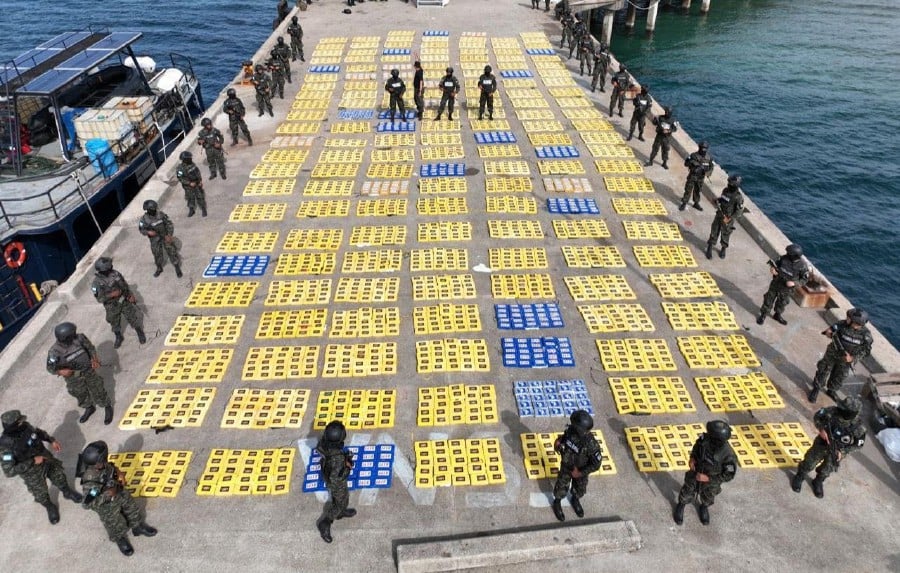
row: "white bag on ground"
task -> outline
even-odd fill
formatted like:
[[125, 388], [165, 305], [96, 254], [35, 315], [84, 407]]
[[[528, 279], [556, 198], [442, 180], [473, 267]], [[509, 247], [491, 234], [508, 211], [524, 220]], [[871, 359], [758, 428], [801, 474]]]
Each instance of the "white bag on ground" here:
[[900, 428], [886, 428], [877, 434], [877, 439], [881, 442], [884, 447], [888, 457], [895, 462], [900, 462]]

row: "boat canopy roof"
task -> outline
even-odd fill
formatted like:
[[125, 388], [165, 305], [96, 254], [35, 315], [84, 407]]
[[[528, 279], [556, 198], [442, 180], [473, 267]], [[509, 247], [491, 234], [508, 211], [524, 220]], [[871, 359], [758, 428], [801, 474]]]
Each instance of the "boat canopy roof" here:
[[43, 96], [47, 97], [57, 94], [90, 70], [127, 48], [142, 37], [142, 33], [132, 32], [95, 32], [89, 31], [66, 32], [26, 52], [5, 64], [0, 72], [0, 93], [5, 92], [6, 96]]

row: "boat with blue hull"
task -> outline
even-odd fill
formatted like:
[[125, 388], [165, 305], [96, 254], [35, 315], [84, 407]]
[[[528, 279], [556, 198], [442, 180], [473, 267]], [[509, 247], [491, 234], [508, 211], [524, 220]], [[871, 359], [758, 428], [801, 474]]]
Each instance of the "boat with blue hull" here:
[[170, 53], [171, 66], [159, 70], [152, 58], [136, 55], [132, 47], [143, 34], [92, 29], [63, 33], [8, 62], [0, 68], [0, 243], [4, 259], [0, 264], [0, 344], [2, 350], [39, 307], [44, 295], [71, 275], [78, 262], [185, 137], [205, 108], [199, 83], [188, 57]]

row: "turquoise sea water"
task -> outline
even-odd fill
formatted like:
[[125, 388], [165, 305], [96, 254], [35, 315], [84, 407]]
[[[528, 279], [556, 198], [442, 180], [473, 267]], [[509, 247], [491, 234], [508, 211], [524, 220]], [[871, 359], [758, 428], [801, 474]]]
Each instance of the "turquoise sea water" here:
[[[837, 0], [713, 0], [711, 14], [699, 17], [697, 0], [690, 14], [662, 10], [653, 39], [644, 37], [642, 16], [632, 37], [616, 31], [612, 49], [664, 104], [672, 104], [683, 126], [696, 139], [710, 140], [715, 157], [728, 171], [744, 175], [744, 189], [792, 240], [803, 245], [811, 260], [856, 304], [869, 310], [875, 323], [896, 345], [900, 345], [900, 290], [896, 285], [900, 256], [896, 235], [900, 226], [900, 81], [900, 7], [895, 0], [866, 0], [854, 3]], [[103, 7], [97, 1], [73, 0], [66, 2], [6, 0], [0, 20], [0, 59], [9, 59], [64, 30], [83, 28], [91, 22], [119, 30], [138, 30], [146, 34], [138, 48], [164, 64], [170, 51], [192, 56], [208, 102], [212, 100], [270, 33], [276, 1], [247, 3], [204, 0], [153, 3], [142, 0], [121, 0]]]

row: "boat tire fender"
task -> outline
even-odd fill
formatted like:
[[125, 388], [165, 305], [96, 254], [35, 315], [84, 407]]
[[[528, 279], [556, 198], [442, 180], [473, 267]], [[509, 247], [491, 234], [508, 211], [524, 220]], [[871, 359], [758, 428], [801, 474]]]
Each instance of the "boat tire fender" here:
[[27, 259], [27, 252], [24, 244], [18, 241], [14, 241], [8, 244], [7, 244], [4, 250], [4, 257], [8, 268], [15, 269], [22, 267]]

